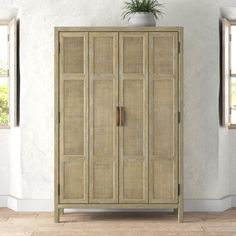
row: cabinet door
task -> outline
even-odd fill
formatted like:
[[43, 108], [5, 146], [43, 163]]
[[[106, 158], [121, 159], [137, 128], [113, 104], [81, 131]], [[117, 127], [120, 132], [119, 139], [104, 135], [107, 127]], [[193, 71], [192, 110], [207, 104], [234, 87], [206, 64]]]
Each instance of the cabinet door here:
[[149, 203], [177, 203], [178, 166], [178, 32], [158, 32], [149, 34]]
[[119, 33], [119, 39], [120, 45], [119, 50], [119, 103], [123, 108], [123, 115], [124, 123], [119, 130], [119, 203], [148, 203], [148, 33], [144, 32], [140, 33], [133, 32]]
[[60, 162], [60, 203], [88, 203], [88, 132], [88, 58], [88, 33], [72, 33], [66, 32], [64, 33], [60, 33], [60, 54], [59, 58], [60, 94], [60, 110]]
[[89, 203], [118, 203], [118, 127], [116, 127], [116, 108], [118, 105], [118, 33], [108, 32], [91, 32], [89, 35], [89, 68], [90, 90], [89, 125], [90, 139], [89, 146], [90, 153], [89, 168]]

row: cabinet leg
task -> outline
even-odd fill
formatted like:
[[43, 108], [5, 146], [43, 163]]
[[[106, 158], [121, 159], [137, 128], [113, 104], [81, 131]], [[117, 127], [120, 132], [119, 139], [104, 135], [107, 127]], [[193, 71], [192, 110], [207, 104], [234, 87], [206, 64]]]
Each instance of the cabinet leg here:
[[60, 209], [56, 208], [54, 211], [54, 221], [55, 223], [59, 223], [60, 221]]
[[174, 215], [177, 215], [178, 213], [178, 208], [174, 208], [173, 213], [174, 211]]
[[62, 216], [64, 215], [64, 210], [65, 209], [61, 208], [59, 210], [59, 215], [63, 215]]
[[178, 209], [178, 222], [181, 223], [183, 222], [183, 206], [180, 205]]

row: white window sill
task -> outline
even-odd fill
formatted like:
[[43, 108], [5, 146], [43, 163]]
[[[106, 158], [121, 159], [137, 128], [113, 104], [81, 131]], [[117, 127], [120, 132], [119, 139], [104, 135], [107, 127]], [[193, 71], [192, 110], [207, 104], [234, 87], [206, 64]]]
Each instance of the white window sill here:
[[10, 129], [11, 128], [10, 125], [0, 125], [0, 129]]

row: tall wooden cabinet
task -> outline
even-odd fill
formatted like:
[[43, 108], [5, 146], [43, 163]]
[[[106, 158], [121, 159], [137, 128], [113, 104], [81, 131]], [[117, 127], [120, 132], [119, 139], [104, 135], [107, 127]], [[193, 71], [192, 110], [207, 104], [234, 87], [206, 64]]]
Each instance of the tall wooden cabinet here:
[[183, 118], [183, 29], [179, 27], [168, 27], [158, 28], [154, 27], [136, 28], [123, 27], [95, 28], [87, 27], [77, 28], [61, 27], [55, 29], [55, 221], [58, 222], [63, 209], [68, 208], [169, 208], [178, 210], [179, 221], [182, 221], [183, 213], [182, 148]]

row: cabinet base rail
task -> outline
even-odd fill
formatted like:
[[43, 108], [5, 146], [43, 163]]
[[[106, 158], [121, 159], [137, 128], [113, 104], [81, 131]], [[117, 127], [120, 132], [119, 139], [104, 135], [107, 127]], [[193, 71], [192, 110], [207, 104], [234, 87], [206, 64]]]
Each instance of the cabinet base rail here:
[[114, 210], [114, 212], [120, 212], [120, 210], [125, 210], [129, 211], [136, 210], [153, 210], [162, 209], [163, 211], [168, 209], [173, 210], [174, 214], [178, 215], [178, 221], [179, 223], [183, 222], [183, 209], [182, 204], [177, 203], [171, 204], [157, 204], [153, 203], [147, 204], [90, 204], [75, 204], [71, 203], [69, 204], [59, 204], [55, 207], [54, 214], [54, 219], [55, 223], [59, 223], [60, 221], [60, 216], [62, 216], [66, 214], [68, 214], [63, 211], [66, 209], [79, 209], [77, 210], [86, 209], [95, 209]]

